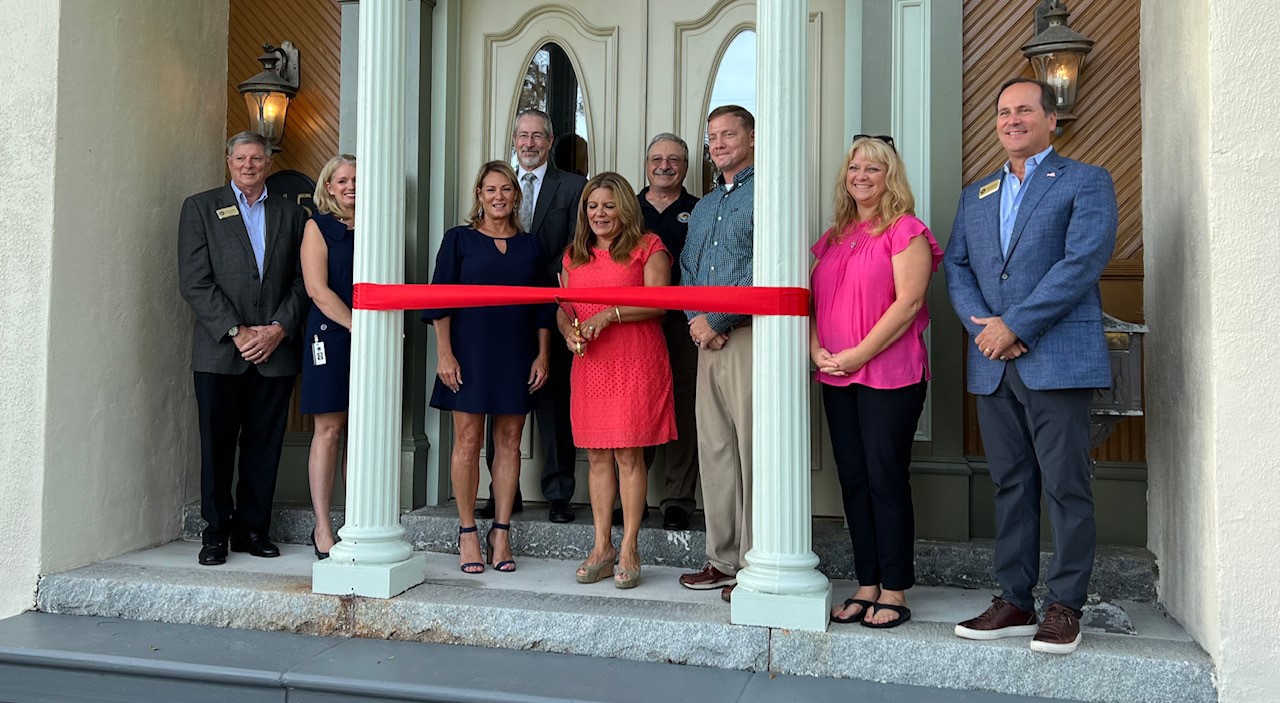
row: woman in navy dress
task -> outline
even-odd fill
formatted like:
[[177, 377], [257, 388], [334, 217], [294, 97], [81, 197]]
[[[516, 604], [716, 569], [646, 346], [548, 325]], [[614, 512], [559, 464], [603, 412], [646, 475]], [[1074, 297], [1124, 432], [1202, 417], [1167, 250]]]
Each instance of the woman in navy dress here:
[[330, 507], [335, 479], [339, 440], [347, 422], [351, 336], [351, 305], [353, 285], [353, 248], [356, 170], [355, 156], [343, 154], [330, 159], [322, 169], [314, 195], [316, 214], [306, 223], [301, 248], [301, 262], [306, 290], [313, 303], [305, 326], [301, 402], [301, 413], [313, 415], [314, 431], [309, 453], [308, 476], [316, 525], [311, 536], [317, 560], [327, 558], [329, 550], [336, 541], [330, 520]]
[[[495, 517], [486, 539], [491, 567], [500, 572], [514, 571], [509, 535], [510, 515], [519, 480], [519, 445], [526, 415], [535, 405], [533, 393], [545, 384], [548, 372], [550, 328], [554, 323], [554, 305], [514, 305], [506, 306], [427, 310], [422, 313], [422, 321], [435, 324], [438, 353], [437, 377], [430, 403], [431, 407], [452, 412], [454, 432], [450, 471], [459, 515], [459, 547], [462, 572], [481, 573], [485, 568], [475, 521], [475, 505], [479, 480], [479, 455], [484, 442], [485, 415], [492, 415], [495, 453], [492, 469]], [[550, 286], [543, 264], [546, 259], [537, 237], [522, 230], [518, 217], [522, 195], [513, 169], [502, 161], [492, 161], [482, 166], [476, 178], [469, 224], [446, 231], [438, 254], [433, 279], [434, 284]]]

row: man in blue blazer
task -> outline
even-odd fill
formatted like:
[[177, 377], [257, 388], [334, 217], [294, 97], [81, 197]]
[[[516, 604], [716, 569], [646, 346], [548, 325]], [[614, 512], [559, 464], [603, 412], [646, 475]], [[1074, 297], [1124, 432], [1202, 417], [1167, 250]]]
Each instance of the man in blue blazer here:
[[[995, 572], [1003, 590], [986, 612], [955, 627], [958, 636], [979, 640], [1032, 635], [1031, 650], [1069, 655], [1081, 642], [1079, 619], [1087, 594], [1096, 543], [1089, 450], [1088, 411], [1093, 389], [1110, 387], [1111, 373], [1103, 331], [1099, 279], [1114, 250], [1117, 212], [1113, 183], [1107, 170], [1059, 156], [1049, 145], [1057, 122], [1055, 91], [1045, 83], [1019, 77], [1004, 84], [997, 97], [997, 133], [1009, 159], [1004, 167], [963, 190], [944, 261], [949, 293], [955, 310], [974, 341], [967, 359], [968, 390], [977, 396], [978, 419], [996, 492]], [[1045, 579], [1048, 590], [1044, 620], [1038, 622], [1032, 591], [1038, 579], [1041, 489], [1048, 505], [1055, 550]]]
[[201, 513], [207, 524], [198, 561], [201, 565], [225, 564], [228, 548], [260, 557], [278, 557], [279, 549], [268, 540], [273, 499], [291, 395], [301, 364], [300, 328], [309, 305], [300, 268], [300, 243], [306, 216], [304, 209], [282, 197], [268, 197], [265, 182], [272, 156], [268, 141], [254, 132], [242, 132], [229, 139], [226, 151], [231, 183], [187, 198], [182, 207], [178, 235], [179, 289], [195, 315], [191, 361], [199, 419], [201, 450]]

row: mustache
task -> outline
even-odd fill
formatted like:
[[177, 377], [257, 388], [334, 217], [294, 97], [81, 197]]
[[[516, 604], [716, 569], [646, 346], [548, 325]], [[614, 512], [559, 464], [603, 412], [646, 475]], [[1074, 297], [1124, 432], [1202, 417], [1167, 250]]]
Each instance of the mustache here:
[[655, 175], [661, 175], [665, 176], [670, 175], [676, 175], [678, 171], [674, 168], [656, 168], [651, 172]]

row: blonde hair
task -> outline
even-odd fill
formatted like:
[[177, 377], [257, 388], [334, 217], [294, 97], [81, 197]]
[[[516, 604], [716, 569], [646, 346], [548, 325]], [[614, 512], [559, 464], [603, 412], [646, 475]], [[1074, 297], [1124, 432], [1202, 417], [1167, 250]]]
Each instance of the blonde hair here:
[[587, 212], [587, 204], [591, 193], [599, 189], [606, 189], [612, 192], [619, 217], [621, 230], [609, 247], [610, 257], [619, 264], [627, 264], [633, 252], [641, 243], [645, 233], [643, 219], [634, 189], [624, 177], [614, 172], [603, 172], [591, 178], [584, 188], [578, 207], [576, 231], [569, 248], [571, 268], [579, 267], [591, 261], [593, 257], [592, 246], [597, 238], [590, 227]]
[[327, 187], [333, 175], [340, 166], [348, 164], [354, 168], [356, 164], [356, 157], [349, 154], [341, 154], [331, 158], [321, 169], [313, 195], [313, 200], [319, 212], [336, 216], [342, 218], [350, 218], [354, 213], [345, 212], [338, 204], [335, 198], [329, 194]]
[[869, 231], [874, 235], [880, 234], [904, 215], [914, 215], [914, 200], [905, 171], [905, 164], [894, 148], [882, 140], [872, 137], [862, 137], [853, 141], [835, 181], [834, 196], [833, 237], [839, 238], [849, 224], [858, 220], [857, 204], [849, 193], [846, 185], [848, 168], [856, 156], [861, 155], [863, 159], [886, 166], [885, 181], [886, 190], [879, 203]]
[[513, 201], [510, 214], [508, 218], [513, 227], [518, 231], [525, 231], [519, 219], [519, 213], [522, 200], [522, 192], [517, 180], [517, 174], [508, 163], [498, 160], [493, 160], [482, 165], [477, 174], [473, 188], [473, 204], [466, 221], [473, 226], [477, 226], [483, 219], [483, 208], [479, 195], [485, 178], [492, 173], [497, 173], [505, 177], [511, 184], [513, 188]]

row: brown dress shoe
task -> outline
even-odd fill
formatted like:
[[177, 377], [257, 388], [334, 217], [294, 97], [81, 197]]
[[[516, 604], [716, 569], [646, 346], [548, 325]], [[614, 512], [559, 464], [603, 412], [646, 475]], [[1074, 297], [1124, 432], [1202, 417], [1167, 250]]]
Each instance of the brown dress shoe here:
[[1071, 654], [1077, 649], [1082, 639], [1078, 617], [1074, 611], [1058, 603], [1054, 603], [1047, 608], [1044, 619], [1029, 647], [1034, 651], [1053, 654]]
[[709, 590], [731, 586], [736, 584], [736, 576], [725, 574], [707, 562], [700, 571], [681, 575], [678, 580], [682, 586], [695, 590]]
[[1015, 636], [1034, 636], [1037, 632], [1037, 618], [1034, 611], [1023, 611], [1012, 604], [998, 597], [992, 597], [993, 604], [983, 613], [975, 618], [962, 622], [955, 627], [955, 634], [966, 639], [986, 641]]
[[731, 602], [732, 593], [737, 584], [733, 585], [726, 586], [721, 589], [721, 597], [723, 601], [727, 602]]

